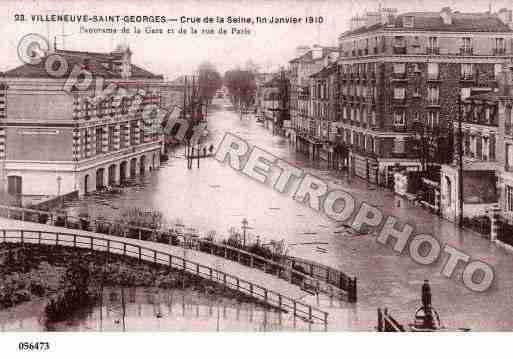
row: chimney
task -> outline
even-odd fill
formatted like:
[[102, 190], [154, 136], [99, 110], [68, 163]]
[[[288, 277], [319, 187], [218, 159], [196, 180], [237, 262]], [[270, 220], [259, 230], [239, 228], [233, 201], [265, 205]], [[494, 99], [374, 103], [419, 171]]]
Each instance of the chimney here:
[[440, 16], [442, 19], [444, 24], [447, 25], [451, 25], [452, 23], [452, 11], [450, 7], [445, 7], [441, 9]]
[[382, 24], [391, 24], [397, 14], [397, 9], [395, 8], [382, 8], [381, 11], [381, 19], [380, 19]]
[[314, 44], [312, 50], [312, 56], [313, 60], [315, 60], [321, 58], [322, 58], [323, 53], [323, 49], [320, 45], [316, 44]]

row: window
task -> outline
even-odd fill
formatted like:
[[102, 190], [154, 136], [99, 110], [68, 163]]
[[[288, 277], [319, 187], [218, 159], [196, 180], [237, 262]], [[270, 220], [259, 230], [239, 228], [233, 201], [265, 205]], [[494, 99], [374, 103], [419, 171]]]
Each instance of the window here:
[[396, 36], [394, 39], [394, 47], [404, 47], [406, 46], [404, 37], [402, 36]]
[[511, 134], [512, 120], [513, 120], [512, 115], [512, 109], [511, 105], [506, 105], [505, 110], [505, 130], [506, 134], [510, 135]]
[[114, 146], [114, 138], [115, 126], [109, 126], [108, 131], [108, 149], [109, 151], [113, 151], [115, 149]]
[[135, 145], [136, 143], [136, 136], [135, 136], [137, 125], [137, 121], [131, 121], [130, 126], [130, 145]]
[[495, 79], [498, 79], [500, 75], [503, 70], [502, 64], [494, 64], [494, 73]]
[[428, 38], [428, 47], [432, 49], [438, 48], [438, 38], [432, 36]]
[[461, 99], [464, 100], [468, 98], [469, 97], [470, 97], [471, 92], [471, 88], [462, 88], [461, 91]]
[[450, 178], [447, 176], [445, 176], [446, 181], [446, 185], [447, 201], [446, 200], [447, 206], [451, 206], [452, 204], [452, 184]]
[[399, 127], [405, 126], [405, 112], [403, 111], [397, 111], [395, 112], [394, 113], [394, 126]]
[[437, 87], [428, 87], [428, 102], [431, 104], [438, 104], [439, 96], [439, 88]]
[[506, 53], [505, 52], [505, 39], [503, 38], [495, 38], [495, 46], [494, 50], [495, 54], [499, 54], [498, 55]]
[[88, 150], [90, 143], [90, 139], [89, 130], [90, 129], [86, 128], [83, 133], [84, 145], [84, 157], [88, 158], [89, 150]]
[[506, 187], [506, 191], [507, 203], [506, 202], [507, 207], [507, 211], [511, 212], [512, 210], [513, 212], [513, 187], [507, 185]]
[[103, 133], [102, 127], [98, 127], [95, 129], [96, 145], [96, 152], [97, 154], [101, 154], [103, 151], [102, 139]]
[[428, 63], [428, 67], [427, 65], [428, 71], [428, 78], [431, 79], [438, 79], [439, 73], [439, 67], [438, 63]]
[[412, 121], [415, 122], [420, 122], [420, 116], [418, 111], [415, 111], [413, 114]]
[[437, 128], [438, 127], [439, 119], [439, 112], [437, 111], [430, 111], [428, 114], [427, 123], [427, 127], [433, 129]]
[[405, 151], [405, 143], [404, 139], [400, 138], [396, 138], [394, 142], [394, 152], [400, 154], [404, 153]]
[[473, 71], [472, 64], [461, 64], [461, 74], [462, 78], [471, 78], [473, 73]]
[[403, 19], [403, 27], [407, 27], [411, 28], [414, 27], [414, 16], [404, 16]]
[[466, 50], [470, 50], [472, 47], [472, 42], [470, 37], [463, 37], [462, 40], [462, 48]]
[[405, 97], [405, 88], [394, 88], [394, 99], [404, 99]]
[[396, 74], [404, 74], [406, 72], [406, 68], [405, 63], [394, 63], [393, 68], [393, 72]]
[[420, 87], [415, 87], [413, 91], [413, 97], [419, 97], [421, 96], [421, 92]]

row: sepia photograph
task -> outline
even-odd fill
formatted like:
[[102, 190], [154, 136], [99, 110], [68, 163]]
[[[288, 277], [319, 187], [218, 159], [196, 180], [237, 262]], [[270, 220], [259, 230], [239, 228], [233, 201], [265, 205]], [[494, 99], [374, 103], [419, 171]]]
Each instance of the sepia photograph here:
[[[130, 356], [130, 346], [183, 344], [189, 348], [180, 355], [203, 357], [277, 356], [358, 355], [375, 340], [372, 356], [382, 355], [388, 340], [411, 349], [401, 354], [432, 358], [455, 338], [478, 348], [499, 346], [486, 343], [513, 331], [513, 6], [512, 0], [350, 0], [14, 1], [0, 1], [0, 298], [0, 352], [12, 353], [8, 358], [34, 351], [55, 358], [73, 349], [71, 343], [110, 343], [102, 354]], [[295, 347], [294, 352], [270, 351], [279, 346]], [[231, 354], [225, 347], [240, 341]]]

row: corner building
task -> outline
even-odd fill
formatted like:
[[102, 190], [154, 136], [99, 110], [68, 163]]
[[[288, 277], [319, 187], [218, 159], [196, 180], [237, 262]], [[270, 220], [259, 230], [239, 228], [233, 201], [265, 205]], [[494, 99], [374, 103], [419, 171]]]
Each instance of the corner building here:
[[344, 142], [350, 147], [350, 170], [359, 176], [384, 185], [393, 185], [393, 171], [401, 169], [420, 169], [419, 152], [415, 139], [421, 136], [429, 136], [429, 155], [434, 163], [451, 163], [452, 127], [458, 111], [458, 103], [478, 91], [493, 91], [497, 86], [497, 78], [502, 69], [502, 65], [512, 57], [513, 35], [511, 28], [511, 11], [502, 8], [497, 14], [485, 13], [460, 13], [447, 7], [438, 12], [413, 12], [397, 15], [397, 10], [384, 8], [379, 11], [356, 17], [351, 20], [351, 29], [339, 36], [340, 64], [340, 122], [338, 126]]
[[[0, 182], [2, 189], [12, 195], [22, 196], [30, 202], [76, 191], [80, 196], [108, 185], [116, 185], [131, 177], [143, 174], [159, 167], [159, 159], [162, 143], [161, 134], [154, 119], [143, 119], [142, 108], [149, 104], [160, 105], [166, 88], [162, 76], [158, 76], [131, 63], [131, 50], [127, 47], [120, 47], [109, 53], [99, 53], [61, 50], [57, 49], [47, 54], [38, 65], [26, 64], [1, 74], [0, 81], [2, 104], [0, 123]], [[116, 100], [115, 96], [108, 97], [96, 105], [86, 99], [93, 96], [96, 83], [102, 79], [105, 87], [112, 83], [126, 90], [144, 90], [145, 95], [140, 106], [132, 106], [133, 96], [123, 95]], [[91, 74], [93, 80], [87, 90], [75, 87], [70, 91], [65, 91], [65, 84], [69, 76], [77, 67]], [[67, 73], [60, 77], [50, 76], [44, 68], [49, 55], [57, 55], [67, 63]]]

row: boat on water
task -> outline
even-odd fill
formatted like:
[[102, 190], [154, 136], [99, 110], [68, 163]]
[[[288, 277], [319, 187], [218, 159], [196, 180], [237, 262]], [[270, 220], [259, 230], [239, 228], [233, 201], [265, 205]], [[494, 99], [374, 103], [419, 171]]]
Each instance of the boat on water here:
[[376, 329], [379, 332], [465, 332], [470, 331], [470, 328], [449, 328], [442, 325], [438, 311], [431, 305], [431, 300], [432, 298], [430, 285], [428, 280], [425, 280], [422, 286], [422, 306], [415, 311], [413, 323], [401, 324], [389, 313], [387, 308], [383, 309], [379, 308], [377, 312], [378, 316], [378, 321]]

